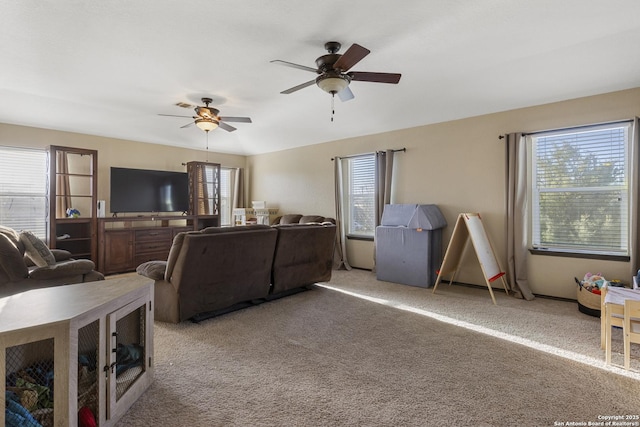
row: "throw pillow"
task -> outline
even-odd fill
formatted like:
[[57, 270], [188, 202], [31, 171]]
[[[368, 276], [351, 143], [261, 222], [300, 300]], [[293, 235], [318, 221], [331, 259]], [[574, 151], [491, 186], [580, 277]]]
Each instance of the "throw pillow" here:
[[29, 231], [22, 231], [20, 234], [20, 241], [25, 245], [25, 253], [30, 260], [38, 267], [44, 267], [50, 265], [54, 265], [56, 261], [54, 256], [50, 250], [42, 240]]

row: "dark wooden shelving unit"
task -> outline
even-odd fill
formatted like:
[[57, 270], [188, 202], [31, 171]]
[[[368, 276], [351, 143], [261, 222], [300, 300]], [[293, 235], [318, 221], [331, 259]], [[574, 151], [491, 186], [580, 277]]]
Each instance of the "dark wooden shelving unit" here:
[[[48, 147], [49, 155], [49, 232], [48, 240], [50, 248], [63, 249], [71, 252], [72, 257], [97, 260], [97, 217], [96, 213], [97, 201], [97, 150], [58, 146], [52, 146]], [[67, 208], [73, 208], [80, 212], [79, 217], [69, 217], [66, 213]]]

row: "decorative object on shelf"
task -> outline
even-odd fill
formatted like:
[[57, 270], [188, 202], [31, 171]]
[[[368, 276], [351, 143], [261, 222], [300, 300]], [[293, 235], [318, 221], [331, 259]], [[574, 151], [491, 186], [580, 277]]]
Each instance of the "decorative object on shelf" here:
[[74, 208], [70, 208], [66, 210], [67, 217], [72, 218], [76, 218], [80, 217], [81, 214], [80, 214], [79, 210], [78, 210]]

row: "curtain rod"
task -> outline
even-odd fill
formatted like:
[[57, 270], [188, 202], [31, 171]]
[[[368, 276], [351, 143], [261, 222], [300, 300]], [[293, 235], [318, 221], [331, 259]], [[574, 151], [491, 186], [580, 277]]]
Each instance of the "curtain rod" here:
[[337, 158], [343, 159], [350, 158], [360, 157], [375, 154], [378, 152], [390, 151], [395, 152], [405, 152], [407, 151], [406, 147], [404, 147], [399, 149], [383, 150], [374, 152], [357, 154], [353, 155], [345, 156], [332, 157], [330, 161], [334, 161]]
[[[585, 125], [551, 129], [532, 132], [525, 133], [524, 131], [521, 136], [526, 136], [547, 133], [551, 132], [564, 131], [571, 131], [591, 127], [607, 125], [612, 125], [626, 123], [631, 123], [635, 120], [631, 119], [623, 119], [625, 120], [620, 120], [608, 122], [604, 122], [592, 124]], [[504, 139], [506, 138], [506, 134], [502, 134], [497, 138]]]

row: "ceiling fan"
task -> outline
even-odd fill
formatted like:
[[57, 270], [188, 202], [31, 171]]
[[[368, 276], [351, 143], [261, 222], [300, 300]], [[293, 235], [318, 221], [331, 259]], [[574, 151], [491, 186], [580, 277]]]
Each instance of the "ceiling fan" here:
[[344, 54], [337, 54], [341, 47], [340, 42], [330, 41], [324, 46], [328, 53], [317, 58], [316, 62], [317, 68], [310, 67], [276, 59], [271, 62], [316, 73], [318, 76], [314, 79], [280, 92], [284, 94], [290, 94], [304, 88], [315, 84], [319, 87], [333, 96], [337, 94], [341, 101], [345, 101], [355, 98], [349, 86], [351, 81], [360, 81], [397, 84], [401, 78], [401, 74], [393, 73], [348, 71], [371, 52], [369, 50], [355, 43], [351, 45]]
[[[208, 132], [219, 127], [229, 132], [233, 132], [237, 129], [224, 122], [231, 122], [252, 123], [251, 119], [248, 117], [219, 116], [219, 110], [209, 106], [213, 99], [204, 97], [201, 101], [206, 105], [202, 106], [196, 106], [194, 109], [196, 116], [187, 116], [164, 114], [159, 114], [160, 116], [179, 117], [189, 117], [195, 120], [180, 128], [185, 128], [194, 124], [203, 131]], [[191, 104], [179, 103], [177, 105], [187, 108], [193, 107]]]

